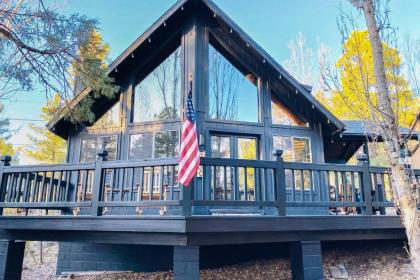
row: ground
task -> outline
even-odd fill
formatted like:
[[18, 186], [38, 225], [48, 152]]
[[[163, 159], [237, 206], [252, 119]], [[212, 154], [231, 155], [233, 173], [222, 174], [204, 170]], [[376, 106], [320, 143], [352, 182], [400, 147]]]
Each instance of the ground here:
[[[324, 272], [325, 279], [334, 279], [331, 275], [330, 270], [331, 266], [338, 266], [343, 265], [348, 273], [349, 279], [393, 279], [414, 279], [414, 273], [410, 263], [407, 257], [407, 253], [402, 242], [393, 242], [380, 241], [372, 243], [353, 243], [343, 246], [343, 242], [323, 244], [323, 250]], [[231, 280], [252, 279], [260, 280], [273, 279], [291, 279], [290, 263], [287, 257], [277, 259], [262, 261], [248, 262], [220, 268], [202, 270], [200, 279], [217, 280], [227, 279]], [[39, 242], [31, 242], [27, 245], [22, 280], [59, 279], [55, 275], [55, 266], [57, 250], [57, 243], [43, 243], [44, 260], [44, 264], [39, 265]], [[172, 279], [172, 272], [159, 272], [157, 273], [98, 273], [79, 275], [72, 275], [65, 278], [73, 278], [79, 280], [121, 280], [144, 279]]]

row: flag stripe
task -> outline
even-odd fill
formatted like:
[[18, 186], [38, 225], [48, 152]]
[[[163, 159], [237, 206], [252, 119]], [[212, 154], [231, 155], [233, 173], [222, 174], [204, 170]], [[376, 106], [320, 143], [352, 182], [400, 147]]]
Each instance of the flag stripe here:
[[192, 94], [190, 89], [188, 94], [187, 101], [186, 119], [182, 127], [181, 143], [181, 147], [179, 155], [179, 163], [178, 178], [178, 182], [184, 185], [184, 186], [188, 186], [197, 171], [199, 167], [200, 162], [197, 133], [195, 121], [194, 110], [192, 100]]

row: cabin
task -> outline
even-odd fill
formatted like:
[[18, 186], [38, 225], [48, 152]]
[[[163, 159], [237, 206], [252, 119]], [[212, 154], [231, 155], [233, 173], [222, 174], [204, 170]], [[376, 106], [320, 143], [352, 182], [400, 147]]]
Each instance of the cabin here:
[[[241, 253], [252, 255], [258, 248], [270, 251], [279, 243], [289, 246], [294, 279], [323, 279], [321, 242], [338, 240], [405, 239], [405, 234], [391, 196], [392, 176], [389, 169], [369, 165], [366, 131], [363, 122], [339, 120], [311, 95], [311, 87], [300, 83], [292, 76], [218, 7], [211, 0], [179, 0], [115, 60], [108, 68], [108, 73], [120, 87], [120, 92], [113, 99], [103, 98], [95, 99], [92, 109], [97, 119], [92, 125], [71, 122], [67, 117], [73, 108], [91, 93], [88, 87], [81, 92], [47, 125], [52, 132], [68, 141], [66, 164], [23, 166], [10, 166], [10, 158], [3, 155], [0, 168], [0, 279], [20, 279], [25, 240], [50, 240], [60, 242], [56, 274], [86, 271], [140, 271], [173, 270], [174, 279], [199, 279], [200, 268], [211, 262], [222, 261], [225, 255], [234, 258], [228, 246], [242, 246]], [[180, 186], [177, 181], [180, 132], [184, 118], [186, 97], [190, 90], [193, 96], [200, 153], [200, 167], [190, 186]], [[345, 164], [357, 153], [358, 165]], [[420, 180], [420, 169], [412, 175]]]

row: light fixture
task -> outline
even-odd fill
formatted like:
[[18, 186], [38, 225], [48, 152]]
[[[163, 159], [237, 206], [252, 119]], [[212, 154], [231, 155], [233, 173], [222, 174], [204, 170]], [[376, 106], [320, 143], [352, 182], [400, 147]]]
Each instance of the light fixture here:
[[232, 27], [230, 30], [230, 33], [233, 33]]
[[282, 79], [281, 73], [279, 76], [279, 79]]
[[134, 58], [134, 53], [131, 53], [131, 58]]
[[312, 109], [315, 109], [315, 107], [312, 103]]
[[151, 38], [149, 36], [148, 41], [150, 44], [151, 42]]
[[164, 27], [166, 27], [166, 22], [163, 23]]
[[181, 10], [184, 11], [184, 7], [182, 6], [181, 5]]
[[215, 19], [217, 15], [216, 14], [215, 12], [213, 15], [213, 16]]

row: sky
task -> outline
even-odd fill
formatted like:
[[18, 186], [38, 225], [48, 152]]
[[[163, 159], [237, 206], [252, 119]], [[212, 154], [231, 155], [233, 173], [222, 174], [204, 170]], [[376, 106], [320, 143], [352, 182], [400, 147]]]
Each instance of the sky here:
[[[336, 25], [336, 19], [339, 3], [343, 3], [344, 10], [354, 10], [346, 1], [330, 0], [213, 0], [227, 14], [247, 33], [274, 58], [281, 63], [289, 57], [289, 51], [287, 46], [291, 38], [296, 38], [300, 31], [306, 39], [306, 47], [311, 48], [316, 51], [318, 39], [331, 49], [331, 58], [334, 62], [341, 55], [341, 38]], [[65, 0], [63, 5], [64, 13], [77, 13], [98, 19], [100, 31], [104, 41], [110, 45], [110, 52], [109, 56], [111, 61], [117, 57], [165, 12], [176, 1], [172, 0]], [[38, 121], [41, 108], [46, 101], [46, 97], [42, 89], [36, 89], [30, 92], [19, 92], [11, 99], [1, 101], [6, 105], [5, 116], [12, 118], [11, 129], [16, 130], [10, 142], [16, 147], [23, 147], [29, 143], [27, 136], [30, 132], [28, 125], [30, 121], [43, 126], [43, 122]], [[420, 37], [420, 0], [390, 0], [391, 19], [394, 26], [398, 28], [398, 36], [401, 37], [408, 32], [414, 37]], [[20, 158], [20, 164], [36, 163], [21, 153]]]

